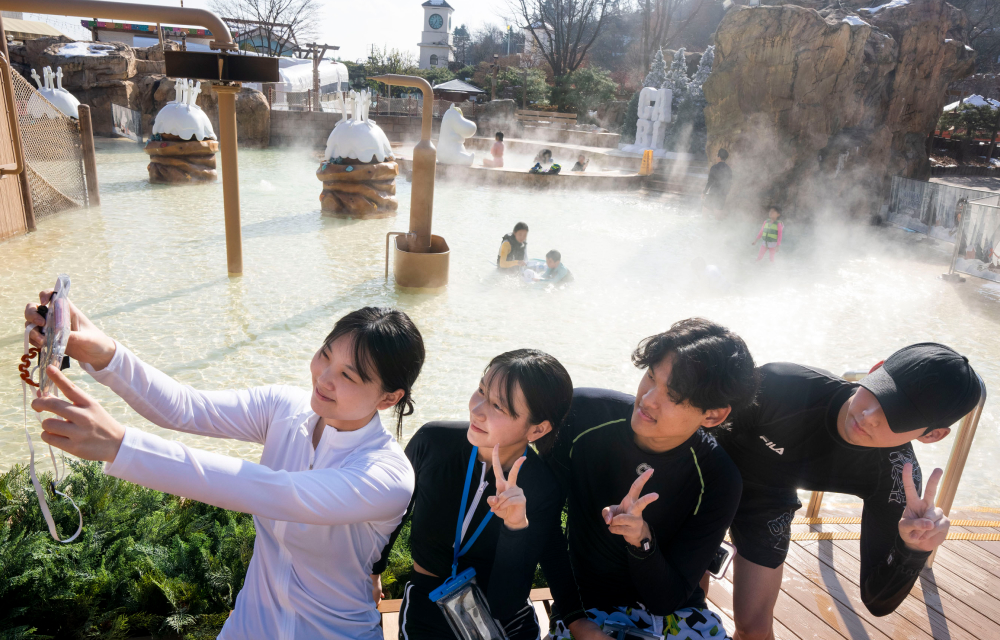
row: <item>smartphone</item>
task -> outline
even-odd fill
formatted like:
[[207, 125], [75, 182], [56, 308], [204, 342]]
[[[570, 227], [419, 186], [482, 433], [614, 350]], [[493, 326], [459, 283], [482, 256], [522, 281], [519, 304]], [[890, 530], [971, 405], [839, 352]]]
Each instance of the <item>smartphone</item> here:
[[733, 545], [727, 542], [723, 541], [721, 545], [717, 550], [708, 568], [708, 572], [716, 579], [721, 579], [725, 574], [732, 560], [734, 553], [734, 549]]

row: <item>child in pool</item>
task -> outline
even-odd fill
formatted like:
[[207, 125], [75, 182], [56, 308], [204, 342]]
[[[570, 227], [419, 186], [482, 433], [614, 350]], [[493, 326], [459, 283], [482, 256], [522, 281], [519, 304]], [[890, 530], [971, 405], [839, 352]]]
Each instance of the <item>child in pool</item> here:
[[497, 132], [495, 135], [495, 141], [492, 146], [490, 151], [492, 158], [485, 158], [483, 161], [483, 165], [487, 167], [500, 168], [504, 166], [503, 162], [504, 146], [503, 140], [505, 135], [501, 132]]
[[783, 224], [777, 221], [781, 215], [781, 208], [775, 205], [771, 205], [768, 209], [768, 218], [763, 224], [756, 238], [751, 244], [755, 245], [757, 241], [763, 239], [763, 243], [760, 249], [757, 258], [757, 262], [762, 259], [766, 251], [770, 251], [770, 260], [773, 264], [775, 254], [780, 246], [782, 240], [783, 230]]

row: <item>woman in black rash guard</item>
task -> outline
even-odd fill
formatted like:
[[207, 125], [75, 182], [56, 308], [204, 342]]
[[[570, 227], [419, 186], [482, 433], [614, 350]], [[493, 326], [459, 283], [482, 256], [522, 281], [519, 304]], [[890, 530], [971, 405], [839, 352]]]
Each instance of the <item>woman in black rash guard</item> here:
[[[474, 567], [477, 583], [486, 596], [492, 616], [501, 623], [509, 640], [538, 639], [539, 626], [528, 598], [535, 569], [549, 535], [561, 531], [560, 488], [549, 470], [530, 445], [545, 453], [550, 448], [572, 402], [572, 380], [563, 366], [552, 356], [536, 350], [521, 349], [499, 355], [491, 361], [469, 403], [469, 421], [431, 422], [418, 429], [404, 450], [415, 470], [416, 485], [407, 513], [374, 566], [373, 574], [381, 574], [398, 533], [408, 518], [411, 522], [410, 543], [415, 570], [405, 589], [399, 617], [401, 640], [455, 638], [441, 610], [428, 596], [452, 574], [458, 517], [467, 476], [472, 466], [462, 546], [469, 549], [458, 558], [458, 572]], [[497, 459], [504, 473], [497, 477], [492, 470]], [[380, 588], [379, 576], [373, 575], [376, 593]]]

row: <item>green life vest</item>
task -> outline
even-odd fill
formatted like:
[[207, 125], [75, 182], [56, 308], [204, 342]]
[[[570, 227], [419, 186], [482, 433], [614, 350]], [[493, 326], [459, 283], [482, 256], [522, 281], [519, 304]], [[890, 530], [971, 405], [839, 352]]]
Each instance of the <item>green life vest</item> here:
[[764, 223], [763, 234], [763, 240], [767, 242], [776, 242], [778, 238], [778, 223], [768, 220]]

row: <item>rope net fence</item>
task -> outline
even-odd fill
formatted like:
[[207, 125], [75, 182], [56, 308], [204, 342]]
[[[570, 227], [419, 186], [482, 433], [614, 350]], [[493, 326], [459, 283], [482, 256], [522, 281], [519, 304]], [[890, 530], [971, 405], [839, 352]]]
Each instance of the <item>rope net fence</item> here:
[[26, 164], [26, 169], [35, 217], [40, 218], [65, 209], [85, 206], [87, 199], [79, 121], [66, 116], [19, 74], [12, 73], [15, 100]]

